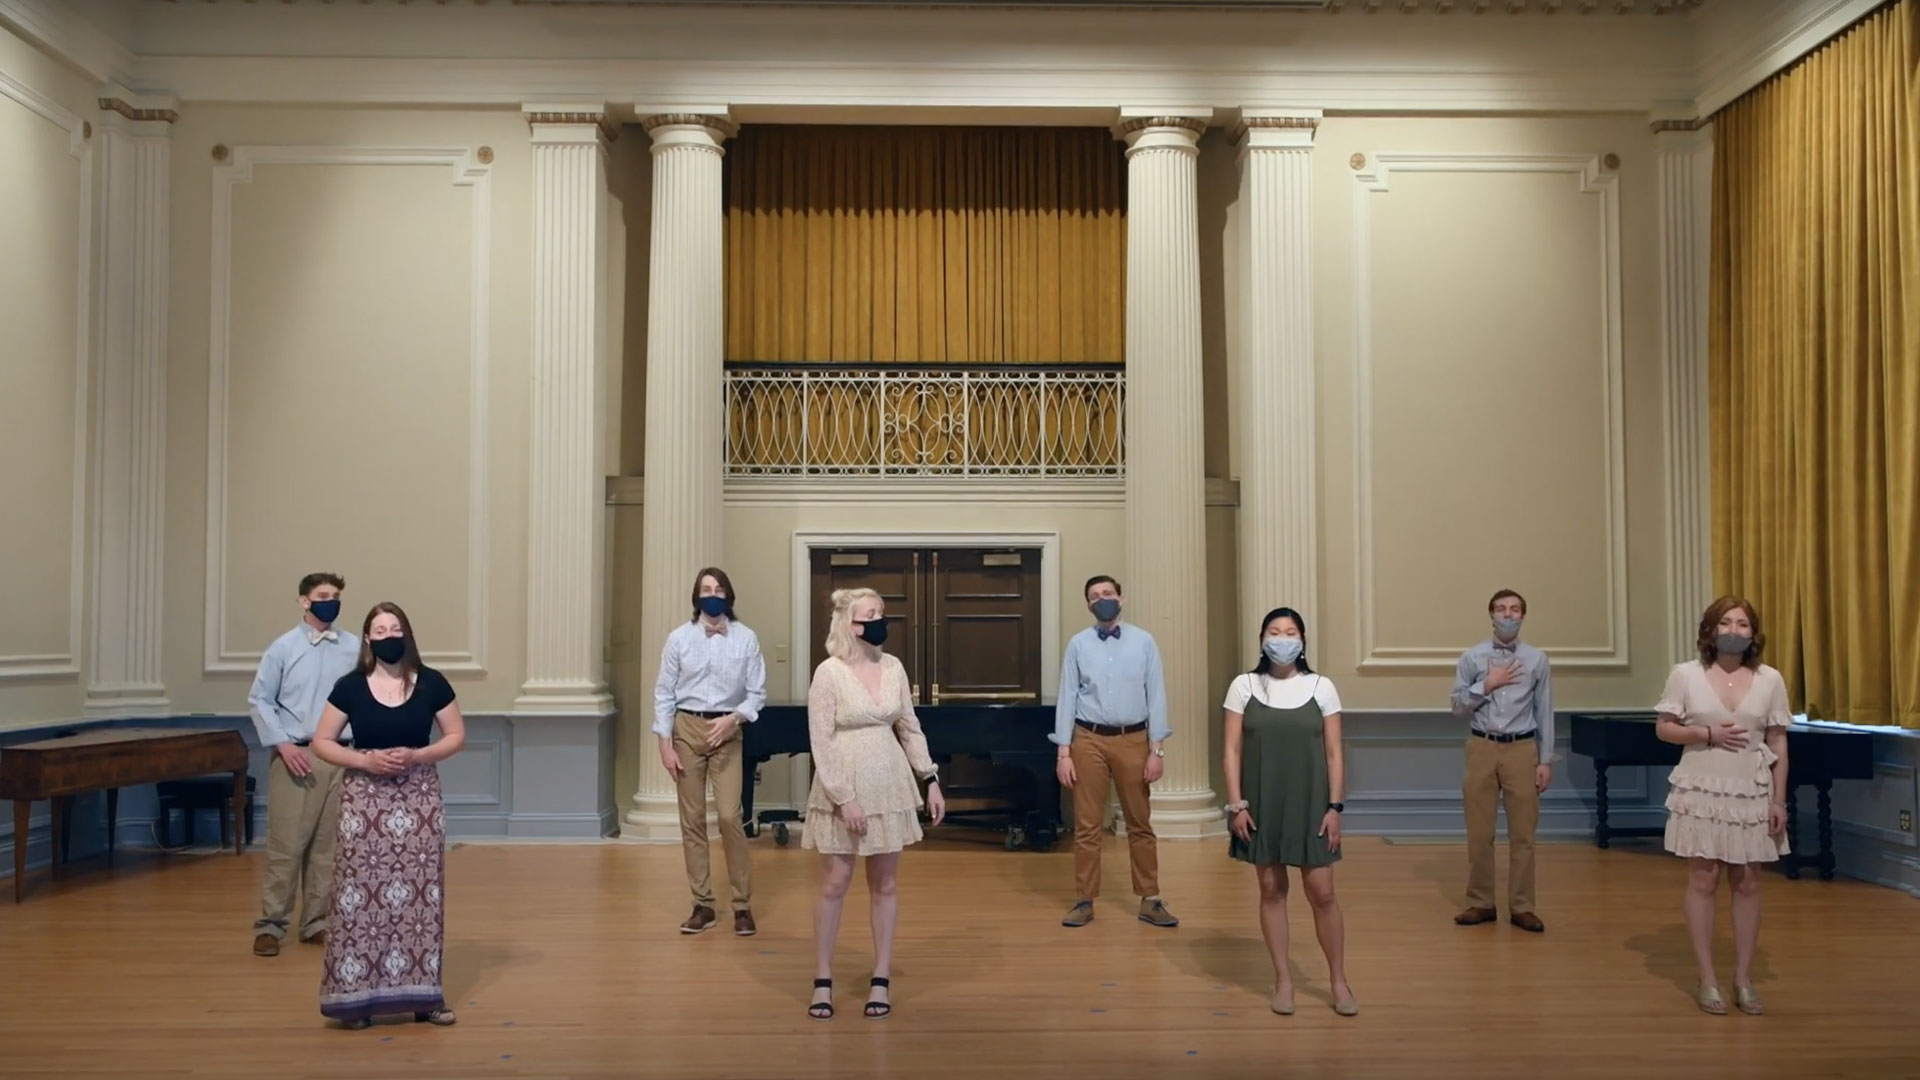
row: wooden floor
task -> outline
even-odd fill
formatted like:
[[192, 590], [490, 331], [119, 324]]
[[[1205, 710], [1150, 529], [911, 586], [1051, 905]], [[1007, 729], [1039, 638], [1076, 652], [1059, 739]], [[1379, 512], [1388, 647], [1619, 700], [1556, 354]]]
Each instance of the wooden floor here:
[[[24, 905], [0, 904], [0, 1074], [9, 1077], [659, 1077], [664, 1078], [1077, 1077], [1692, 1077], [1920, 1076], [1914, 1005], [1920, 982], [1920, 906], [1906, 895], [1856, 882], [1766, 879], [1766, 923], [1755, 974], [1770, 1014], [1713, 1018], [1697, 1012], [1679, 906], [1680, 864], [1648, 848], [1548, 844], [1540, 850], [1542, 937], [1501, 925], [1455, 928], [1462, 848], [1353, 838], [1338, 870], [1359, 1018], [1334, 1016], [1308, 913], [1296, 892], [1293, 919], [1300, 1013], [1283, 1019], [1266, 1010], [1270, 973], [1255, 922], [1252, 872], [1224, 857], [1224, 842], [1162, 844], [1163, 889], [1182, 926], [1166, 931], [1137, 922], [1124, 895], [1080, 931], [1059, 926], [1071, 895], [1069, 855], [1003, 852], [989, 835], [943, 835], [905, 856], [893, 1018], [873, 1023], [858, 1014], [870, 956], [862, 884], [851, 894], [838, 967], [840, 1015], [827, 1024], [807, 1020], [814, 855], [755, 841], [757, 938], [675, 933], [688, 908], [677, 847], [463, 845], [449, 855], [448, 993], [462, 1020], [450, 1030], [406, 1023], [353, 1033], [325, 1026], [317, 1011], [319, 949], [293, 946], [273, 960], [249, 954], [261, 856], [123, 854], [117, 867], [83, 863], [58, 883], [37, 874]], [[1108, 847], [1108, 881], [1125, 891], [1124, 846]]]

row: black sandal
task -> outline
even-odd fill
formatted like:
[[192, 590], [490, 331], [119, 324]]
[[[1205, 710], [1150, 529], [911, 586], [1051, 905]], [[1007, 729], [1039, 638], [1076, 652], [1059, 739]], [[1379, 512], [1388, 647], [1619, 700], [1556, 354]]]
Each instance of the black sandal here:
[[[869, 1019], [884, 1019], [891, 1013], [891, 1002], [875, 1001], [870, 998], [866, 1003], [864, 1010], [865, 1017]], [[875, 977], [870, 980], [870, 987], [890, 989], [890, 979], [882, 977]]]
[[[830, 994], [828, 1000], [810, 1003], [807, 1010], [810, 1018], [821, 1021], [830, 1020], [834, 1014], [834, 1008]], [[833, 985], [832, 979], [817, 978], [812, 982], [815, 990], [824, 988], [830, 991]]]

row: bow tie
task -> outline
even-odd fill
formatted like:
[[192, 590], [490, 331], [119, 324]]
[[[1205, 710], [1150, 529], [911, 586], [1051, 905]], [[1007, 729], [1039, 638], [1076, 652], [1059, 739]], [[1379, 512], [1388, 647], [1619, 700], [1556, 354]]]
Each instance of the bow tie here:
[[1096, 632], [1099, 640], [1116, 639], [1121, 635], [1121, 627], [1117, 624], [1109, 628], [1096, 626]]
[[1517, 642], [1502, 643], [1496, 640], [1493, 644], [1493, 650], [1497, 653], [1507, 653], [1511, 654], [1517, 652]]
[[317, 645], [323, 641], [338, 641], [338, 635], [336, 631], [332, 629], [328, 629], [323, 631], [314, 631], [309, 634], [310, 645]]
[[723, 636], [726, 632], [727, 627], [723, 624], [719, 626], [702, 625], [707, 637], [716, 636]]

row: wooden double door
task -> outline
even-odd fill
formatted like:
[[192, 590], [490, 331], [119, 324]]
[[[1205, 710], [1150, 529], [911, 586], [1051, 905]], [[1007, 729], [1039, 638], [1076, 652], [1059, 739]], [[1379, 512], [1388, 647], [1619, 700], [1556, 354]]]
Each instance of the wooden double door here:
[[1041, 692], [1041, 551], [1036, 548], [813, 548], [811, 555], [812, 664], [823, 661], [833, 591], [844, 588], [873, 588], [884, 600], [889, 635], [883, 649], [902, 660], [918, 705], [1003, 703], [1038, 704]]

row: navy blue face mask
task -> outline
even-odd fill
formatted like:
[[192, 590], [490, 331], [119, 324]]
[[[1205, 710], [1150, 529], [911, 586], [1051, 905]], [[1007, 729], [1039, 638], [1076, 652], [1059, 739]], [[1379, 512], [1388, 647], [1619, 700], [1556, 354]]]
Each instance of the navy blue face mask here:
[[310, 601], [309, 610], [314, 619], [323, 624], [331, 625], [338, 617], [341, 607], [341, 601], [337, 598], [324, 600], [316, 600]]
[[877, 647], [883, 645], [887, 638], [888, 627], [885, 620], [882, 618], [853, 624], [858, 628], [857, 632], [859, 637], [868, 643]]
[[717, 618], [726, 613], [728, 606], [728, 601], [726, 597], [717, 595], [701, 596], [696, 602], [701, 613], [711, 618]]
[[402, 637], [390, 637], [369, 641], [370, 652], [380, 661], [389, 664], [399, 663], [406, 655], [406, 639]]

